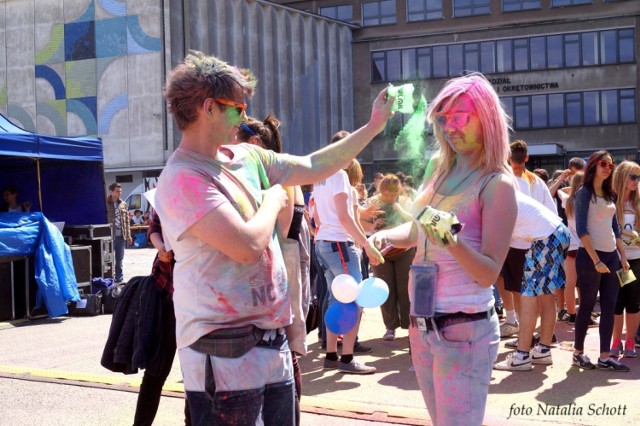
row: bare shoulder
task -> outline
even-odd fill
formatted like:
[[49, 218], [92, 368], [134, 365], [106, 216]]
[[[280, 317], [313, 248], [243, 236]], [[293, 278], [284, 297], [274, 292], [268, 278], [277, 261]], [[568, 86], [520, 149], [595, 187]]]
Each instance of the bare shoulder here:
[[516, 204], [516, 184], [513, 177], [505, 173], [498, 173], [488, 180], [488, 181], [480, 193], [480, 197], [484, 205], [492, 205], [498, 208], [505, 207], [503, 203]]

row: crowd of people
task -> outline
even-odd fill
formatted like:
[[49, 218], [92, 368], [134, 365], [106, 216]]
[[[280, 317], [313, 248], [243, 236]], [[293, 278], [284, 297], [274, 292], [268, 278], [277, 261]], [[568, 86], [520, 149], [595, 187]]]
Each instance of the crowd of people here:
[[[167, 292], [167, 309], [175, 311], [175, 341], [165, 346], [164, 359], [169, 361], [177, 348], [187, 397], [186, 422], [196, 424], [241, 424], [298, 425], [302, 382], [290, 325], [299, 306], [306, 317], [314, 305], [320, 313], [318, 336], [326, 353], [322, 368], [349, 374], [375, 374], [376, 368], [354, 359], [354, 354], [373, 351], [358, 341], [359, 321], [341, 336], [323, 325], [324, 312], [337, 302], [330, 286], [337, 275], [348, 274], [358, 283], [371, 274], [387, 282], [390, 296], [380, 308], [384, 326], [379, 338], [393, 341], [398, 328], [408, 329], [413, 369], [433, 424], [482, 424], [492, 370], [531, 370], [533, 364], [551, 364], [556, 321], [575, 321], [575, 367], [628, 371], [618, 356], [635, 356], [634, 339], [640, 318], [640, 284], [632, 280], [621, 289], [616, 272], [640, 274], [638, 164], [626, 161], [616, 167], [610, 153], [598, 150], [586, 162], [577, 158], [547, 183], [542, 171], [529, 172], [526, 141], [509, 141], [509, 118], [489, 80], [477, 73], [451, 79], [432, 101], [425, 120], [432, 125], [437, 148], [414, 189], [414, 178], [401, 172], [373, 174], [373, 184], [367, 189], [356, 155], [384, 128], [394, 100], [383, 89], [374, 100], [369, 121], [356, 131], [337, 131], [326, 147], [303, 157], [283, 153], [278, 119], [271, 115], [262, 120], [246, 116], [246, 101], [258, 84], [251, 72], [194, 51], [170, 73], [164, 95], [183, 138], [160, 176], [155, 199], [156, 214], [149, 231], [152, 243], [160, 250], [154, 271], [164, 262], [171, 280], [157, 290]], [[155, 415], [158, 391], [167, 375], [145, 375], [148, 391], [139, 401], [136, 424], [144, 424]], [[584, 339], [598, 295], [600, 299], [600, 350], [596, 366], [584, 352]], [[281, 241], [284, 236], [298, 242], [301, 292], [293, 291]], [[517, 335], [517, 340], [506, 342], [516, 350], [503, 361], [496, 363], [500, 339]], [[116, 225], [120, 198], [114, 185], [111, 201]], [[119, 238], [125, 241], [127, 225], [122, 220]], [[533, 333], [540, 318], [540, 334]], [[623, 321], [628, 330], [623, 343]]]

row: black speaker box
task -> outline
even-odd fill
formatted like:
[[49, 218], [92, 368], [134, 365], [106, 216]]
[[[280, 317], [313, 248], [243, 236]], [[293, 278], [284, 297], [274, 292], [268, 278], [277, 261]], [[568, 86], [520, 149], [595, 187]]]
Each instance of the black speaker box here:
[[86, 285], [91, 285], [92, 279], [92, 250], [91, 246], [85, 245], [71, 245], [70, 247], [73, 264], [78, 287], [82, 287]]
[[11, 283], [12, 283], [11, 266], [13, 262], [13, 277], [15, 312], [15, 318], [20, 319], [28, 317], [35, 304], [37, 285], [35, 280], [34, 259], [32, 255], [27, 257], [9, 258], [0, 258], [0, 320], [10, 320], [12, 315]]

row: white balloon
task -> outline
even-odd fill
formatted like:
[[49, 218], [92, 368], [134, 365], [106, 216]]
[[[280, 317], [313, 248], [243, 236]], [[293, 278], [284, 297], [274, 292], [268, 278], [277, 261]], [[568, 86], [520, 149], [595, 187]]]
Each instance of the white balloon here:
[[343, 303], [350, 303], [356, 300], [358, 296], [359, 292], [359, 288], [358, 284], [355, 279], [351, 276], [347, 274], [341, 274], [335, 277], [331, 285], [331, 290], [336, 300]]

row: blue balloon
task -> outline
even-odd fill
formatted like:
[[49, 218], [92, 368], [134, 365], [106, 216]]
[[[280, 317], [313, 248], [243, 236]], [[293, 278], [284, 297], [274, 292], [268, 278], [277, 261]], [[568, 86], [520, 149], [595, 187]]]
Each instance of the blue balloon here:
[[352, 330], [359, 318], [359, 312], [358, 305], [354, 302], [348, 303], [344, 303], [336, 301], [327, 310], [325, 316], [325, 324], [328, 330], [336, 334], [345, 334]]
[[387, 299], [389, 295], [389, 289], [387, 284], [382, 279], [375, 277], [364, 279], [359, 285], [360, 289], [358, 297], [355, 299], [358, 305], [364, 308], [375, 308], [381, 306]]

